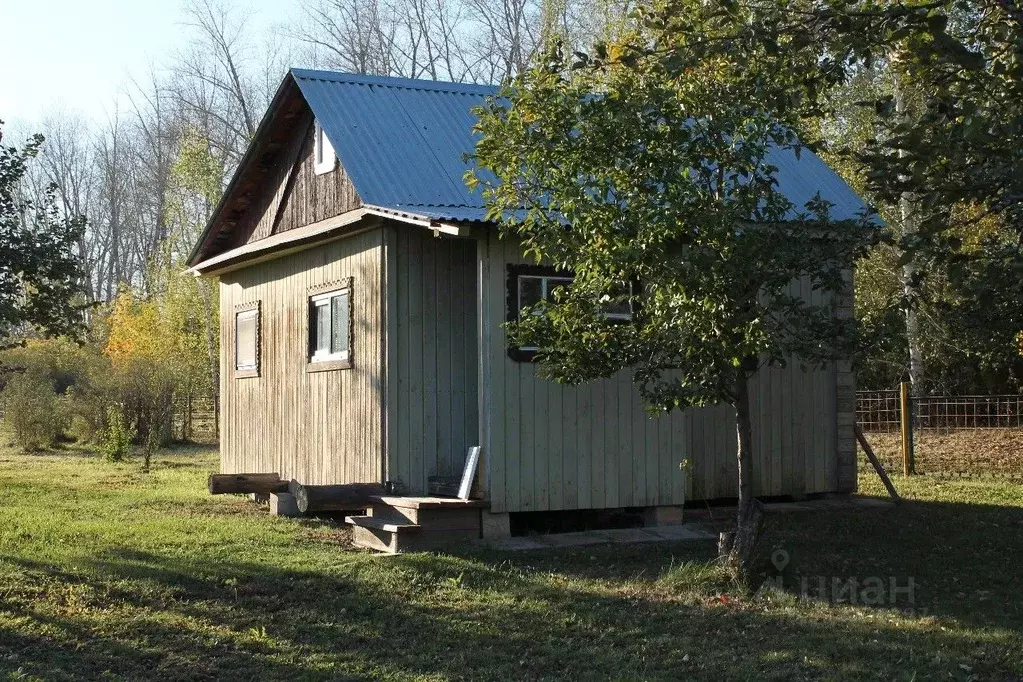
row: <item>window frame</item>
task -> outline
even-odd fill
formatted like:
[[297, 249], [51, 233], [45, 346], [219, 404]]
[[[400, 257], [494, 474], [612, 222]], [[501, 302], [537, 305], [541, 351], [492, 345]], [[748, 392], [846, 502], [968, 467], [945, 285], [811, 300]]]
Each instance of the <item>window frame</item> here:
[[[541, 277], [546, 279], [557, 278], [574, 279], [574, 273], [550, 266], [508, 263], [507, 269], [506, 298], [507, 296], [506, 317], [507, 322], [517, 322], [520, 318], [520, 290], [519, 283], [521, 277]], [[508, 357], [516, 362], [533, 362], [537, 351], [537, 347], [515, 347], [509, 343], [507, 349]], [[541, 291], [542, 296], [546, 291], [546, 284]]]
[[628, 280], [629, 298], [629, 304], [630, 310], [628, 313], [608, 312], [602, 313], [606, 319], [622, 323], [629, 323], [633, 321], [638, 306], [635, 300], [635, 292], [639, 285], [637, 280]]
[[320, 175], [332, 172], [337, 167], [337, 156], [328, 137], [318, 121], [314, 120], [314, 145], [313, 156], [314, 174]]
[[[307, 309], [306, 318], [306, 370], [310, 372], [351, 369], [353, 365], [354, 345], [354, 291], [352, 277], [343, 280], [327, 283], [310, 288], [307, 293], [306, 305]], [[331, 310], [330, 329], [333, 330], [333, 300], [342, 295], [347, 296], [348, 327], [345, 331], [347, 340], [347, 349], [343, 351], [323, 353], [317, 350], [317, 334], [318, 308], [327, 307]]]
[[[506, 318], [507, 322], [516, 322], [520, 320], [521, 289], [520, 284], [522, 278], [541, 278], [543, 282], [541, 289], [542, 300], [546, 300], [549, 280], [556, 279], [575, 280], [573, 272], [549, 266], [508, 263], [507, 268], [507, 311]], [[533, 362], [538, 349], [534, 346], [514, 347], [509, 345], [507, 351], [510, 358], [517, 362]], [[639, 307], [638, 301], [630, 300], [631, 313], [604, 312], [603, 316], [614, 324], [627, 324], [632, 322]], [[638, 280], [629, 280], [630, 291], [634, 296], [639, 284]]]
[[[261, 359], [261, 300], [237, 304], [234, 308], [233, 349], [234, 355], [232, 365], [233, 375], [236, 379], [260, 377]], [[254, 333], [254, 363], [250, 365], [239, 366], [238, 350], [239, 346], [238, 323], [241, 318], [250, 315], [255, 318]]]

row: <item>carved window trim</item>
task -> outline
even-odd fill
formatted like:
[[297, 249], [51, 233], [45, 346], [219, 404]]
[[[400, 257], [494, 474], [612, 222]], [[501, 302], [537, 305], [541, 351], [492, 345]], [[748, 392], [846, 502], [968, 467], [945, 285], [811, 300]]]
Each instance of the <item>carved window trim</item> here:
[[[237, 379], [260, 377], [261, 361], [262, 322], [261, 301], [258, 300], [235, 305], [233, 310], [234, 318], [234, 324], [232, 332], [233, 338], [233, 353], [232, 364], [233, 376]], [[250, 365], [239, 366], [238, 347], [238, 322], [244, 316], [251, 316], [255, 318], [254, 331], [254, 363]]]
[[[307, 289], [306, 336], [306, 372], [315, 372], [350, 369], [353, 367], [354, 351], [354, 279], [349, 277], [313, 286]], [[347, 348], [344, 352], [319, 354], [316, 348], [317, 336], [316, 318], [319, 307], [331, 307], [331, 325], [333, 325], [332, 299], [338, 296], [346, 296], [348, 320], [347, 331]]]

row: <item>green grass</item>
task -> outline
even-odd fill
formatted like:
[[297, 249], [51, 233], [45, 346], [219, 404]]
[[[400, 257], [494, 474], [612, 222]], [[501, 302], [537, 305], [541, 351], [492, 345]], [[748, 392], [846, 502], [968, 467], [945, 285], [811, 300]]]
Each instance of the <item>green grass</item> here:
[[[765, 569], [776, 575], [766, 556], [780, 548], [788, 555], [781, 587], [747, 599], [734, 592], [711, 563], [712, 543], [620, 546], [501, 554], [477, 548], [456, 553], [377, 557], [349, 549], [346, 531], [324, 521], [276, 519], [241, 497], [210, 497], [204, 490], [205, 473], [215, 468], [215, 455], [206, 449], [162, 452], [147, 475], [135, 463], [113, 464], [76, 452], [27, 456], [0, 449], [0, 675], [15, 679], [495, 679], [798, 679], [1007, 680], [1023, 677], [1023, 493], [1019, 486], [988, 481], [895, 481], [910, 499], [902, 508], [770, 517], [765, 542]], [[820, 602], [800, 597], [800, 577], [914, 579], [914, 602], [882, 606]], [[880, 486], [865, 477], [864, 494], [881, 495]]]

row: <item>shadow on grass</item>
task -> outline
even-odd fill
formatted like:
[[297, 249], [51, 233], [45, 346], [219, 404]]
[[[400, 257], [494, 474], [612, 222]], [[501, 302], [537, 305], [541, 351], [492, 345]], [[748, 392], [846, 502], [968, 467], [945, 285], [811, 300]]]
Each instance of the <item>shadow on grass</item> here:
[[797, 606], [791, 596], [781, 602], [729, 602], [703, 593], [701, 585], [664, 587], [661, 580], [684, 561], [707, 562], [714, 549], [707, 544], [607, 546], [574, 550], [500, 554], [474, 549], [454, 554], [376, 558], [358, 554], [321, 555], [326, 565], [284, 566], [271, 555], [259, 562], [205, 560], [122, 548], [99, 554], [84, 564], [66, 569], [24, 558], [3, 557], [25, 574], [18, 589], [0, 597], [0, 668], [49, 679], [93, 679], [108, 673], [127, 679], [405, 679], [419, 677], [474, 679], [680, 679], [862, 679], [1018, 679], [1023, 666], [1020, 656], [1020, 558], [1023, 554], [1023, 508], [911, 502], [897, 509], [770, 517], [766, 549], [784, 548], [791, 559], [784, 572], [798, 583], [799, 576], [913, 578], [931, 618], [904, 617], [879, 609]]
[[784, 567], [780, 571], [766, 559], [765, 574], [773, 578], [782, 575], [786, 590], [802, 596], [808, 586], [812, 596], [824, 579], [830, 588], [833, 581], [879, 579], [890, 588], [893, 580], [902, 590], [893, 595], [888, 590], [883, 605], [910, 609], [922, 614], [954, 618], [970, 625], [1007, 627], [1023, 633], [1023, 574], [1018, 565], [1023, 553], [1023, 507], [907, 500], [899, 507], [800, 515], [776, 515], [768, 519], [765, 558], [780, 550], [773, 558]]

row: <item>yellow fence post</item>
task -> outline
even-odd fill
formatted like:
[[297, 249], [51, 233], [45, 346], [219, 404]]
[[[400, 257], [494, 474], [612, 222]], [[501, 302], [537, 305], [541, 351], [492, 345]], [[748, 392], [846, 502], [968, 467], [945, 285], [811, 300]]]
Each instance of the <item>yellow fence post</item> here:
[[915, 473], [912, 433], [912, 414], [910, 390], [910, 382], [900, 382], [900, 411], [901, 433], [901, 444], [904, 475], [908, 476]]

